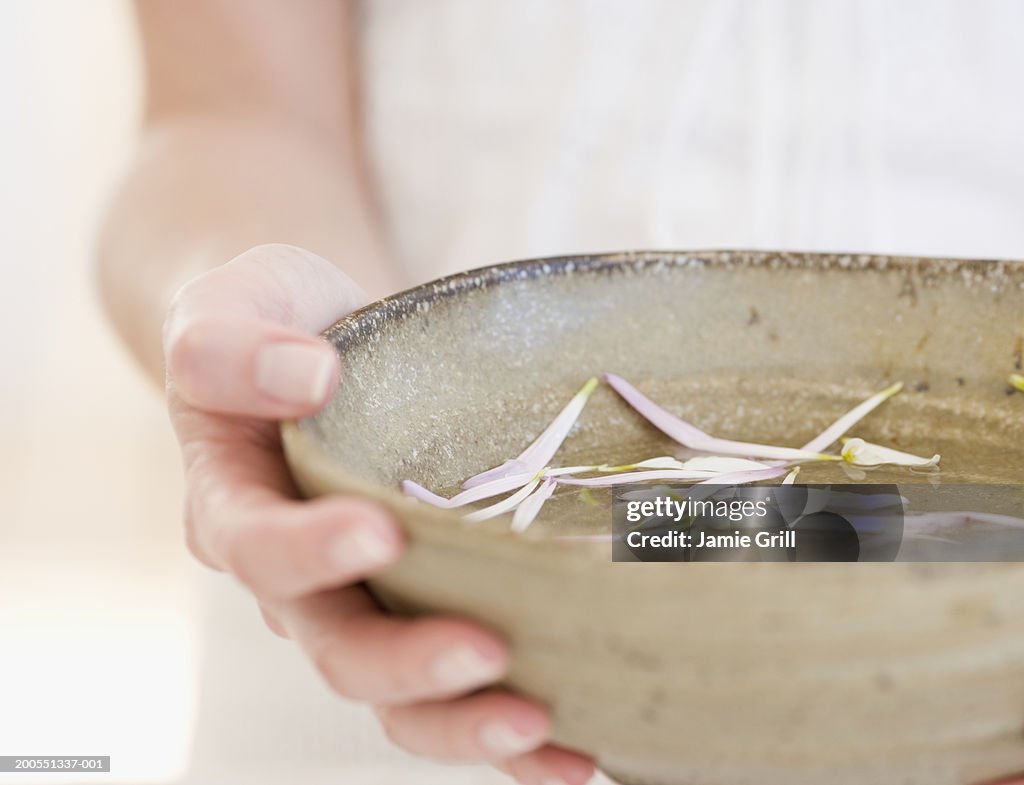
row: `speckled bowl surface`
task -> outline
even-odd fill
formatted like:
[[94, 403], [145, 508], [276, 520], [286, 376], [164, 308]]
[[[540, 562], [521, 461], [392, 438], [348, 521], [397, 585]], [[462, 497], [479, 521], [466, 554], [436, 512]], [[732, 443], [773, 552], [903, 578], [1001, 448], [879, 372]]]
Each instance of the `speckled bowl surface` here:
[[[343, 318], [325, 334], [343, 358], [342, 384], [324, 412], [283, 427], [286, 452], [295, 477], [306, 494], [352, 493], [380, 500], [405, 524], [411, 545], [402, 561], [370, 583], [382, 603], [399, 613], [451, 612], [479, 620], [505, 634], [514, 651], [509, 685], [551, 706], [556, 741], [594, 755], [610, 775], [629, 785], [891, 785], [965, 785], [1024, 770], [1024, 567], [1016, 564], [613, 564], [608, 544], [564, 539], [560, 534], [608, 531], [608, 509], [552, 505], [523, 537], [507, 532], [507, 519], [483, 526], [400, 496], [397, 483], [406, 478], [448, 493], [467, 477], [516, 454], [535, 437], [587, 377], [613, 370], [696, 424], [721, 436], [798, 445], [864, 396], [897, 379], [909, 389], [864, 422], [862, 435], [910, 449], [943, 453], [944, 481], [1020, 482], [1024, 473], [1024, 395], [1007, 393], [1006, 377], [1020, 366], [1024, 336], [1024, 263], [761, 252], [656, 252], [533, 260], [464, 273], [396, 295]], [[600, 388], [561, 452], [559, 463], [650, 457], [671, 447], [607, 389]]]

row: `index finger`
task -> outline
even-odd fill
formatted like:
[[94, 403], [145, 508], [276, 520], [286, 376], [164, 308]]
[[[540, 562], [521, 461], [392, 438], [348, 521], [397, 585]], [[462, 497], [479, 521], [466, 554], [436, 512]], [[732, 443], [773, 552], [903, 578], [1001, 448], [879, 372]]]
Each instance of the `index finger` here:
[[[231, 428], [218, 421], [185, 439], [186, 489], [185, 521], [190, 544], [198, 558], [216, 568], [231, 572], [260, 599], [289, 598], [358, 581], [399, 558], [403, 544], [401, 532], [390, 514], [381, 505], [354, 497], [326, 496], [307, 501], [298, 499], [280, 452], [242, 428]], [[255, 431], [274, 427], [264, 423]]]

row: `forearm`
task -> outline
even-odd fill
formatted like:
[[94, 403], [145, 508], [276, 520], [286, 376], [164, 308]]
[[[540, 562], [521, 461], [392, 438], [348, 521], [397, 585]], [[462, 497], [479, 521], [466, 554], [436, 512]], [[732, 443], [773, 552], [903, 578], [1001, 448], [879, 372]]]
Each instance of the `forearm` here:
[[154, 380], [163, 380], [161, 325], [173, 293], [188, 280], [256, 245], [269, 242], [297, 244], [336, 263], [374, 298], [398, 289], [400, 280], [386, 250], [357, 159], [348, 144], [315, 130], [254, 117], [185, 116], [151, 126], [144, 135], [136, 161], [112, 203], [99, 246], [100, 278], [104, 300], [114, 326]]

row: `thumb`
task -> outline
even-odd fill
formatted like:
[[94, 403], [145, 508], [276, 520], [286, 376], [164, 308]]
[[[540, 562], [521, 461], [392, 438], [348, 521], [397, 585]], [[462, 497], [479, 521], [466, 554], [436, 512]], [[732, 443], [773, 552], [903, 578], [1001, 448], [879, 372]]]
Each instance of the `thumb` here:
[[321, 408], [337, 384], [340, 360], [331, 346], [316, 335], [339, 317], [366, 303], [367, 297], [351, 279], [328, 261], [301, 249], [285, 245], [257, 246], [222, 266], [203, 274], [184, 286], [175, 297], [164, 326], [164, 346], [169, 388], [192, 407], [214, 412], [271, 419], [305, 416]]

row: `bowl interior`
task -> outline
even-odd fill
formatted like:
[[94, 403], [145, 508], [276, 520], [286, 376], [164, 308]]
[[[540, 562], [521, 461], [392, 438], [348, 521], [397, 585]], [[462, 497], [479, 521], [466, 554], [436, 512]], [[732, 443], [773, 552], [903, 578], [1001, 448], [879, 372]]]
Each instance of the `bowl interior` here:
[[[905, 381], [908, 389], [859, 426], [857, 435], [921, 454], [943, 454], [942, 481], [1010, 482], [1023, 476], [1024, 395], [1008, 393], [1007, 376], [1020, 366], [1024, 331], [1024, 266], [1016, 263], [834, 255], [713, 252], [624, 254], [515, 263], [470, 272], [415, 289], [346, 317], [327, 333], [343, 357], [343, 382], [324, 413], [300, 423], [347, 478], [386, 494], [407, 478], [440, 492], [451, 492], [468, 476], [513, 457], [529, 444], [587, 378], [609, 370], [624, 376], [658, 402], [716, 436], [799, 445], [861, 399], [897, 380]], [[556, 464], [623, 462], [671, 453], [677, 448], [603, 386], [596, 392], [574, 432], [556, 457]], [[545, 509], [535, 529], [586, 528], [593, 517], [577, 494], [561, 494]], [[834, 466], [801, 475], [801, 481], [842, 481]], [[881, 469], [870, 478], [879, 482], [895, 479]]]

